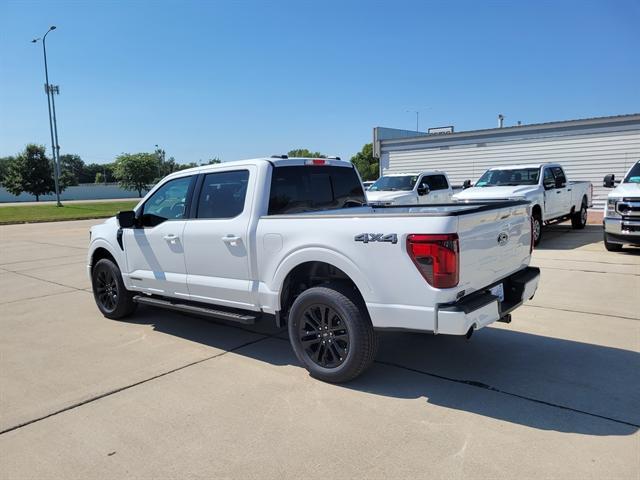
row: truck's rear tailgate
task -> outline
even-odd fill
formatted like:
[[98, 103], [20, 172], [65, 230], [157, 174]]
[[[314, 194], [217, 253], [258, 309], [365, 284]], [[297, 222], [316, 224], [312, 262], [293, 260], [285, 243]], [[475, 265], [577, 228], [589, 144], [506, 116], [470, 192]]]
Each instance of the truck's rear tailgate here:
[[527, 205], [514, 205], [514, 206], [458, 216], [458, 231], [460, 246], [460, 287], [464, 289], [466, 294], [470, 293], [495, 282], [527, 266], [529, 262], [531, 239], [531, 230], [530, 217]]

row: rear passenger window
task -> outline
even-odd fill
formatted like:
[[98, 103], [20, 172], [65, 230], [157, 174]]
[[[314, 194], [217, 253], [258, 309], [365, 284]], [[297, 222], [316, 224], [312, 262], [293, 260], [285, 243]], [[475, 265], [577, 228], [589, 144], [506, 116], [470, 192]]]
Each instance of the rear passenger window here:
[[563, 168], [557, 167], [552, 167], [553, 172], [555, 179], [560, 181], [563, 188], [566, 184], [566, 178], [562, 169]]
[[544, 171], [543, 182], [544, 188], [547, 189], [551, 189], [555, 187], [555, 181], [554, 176], [550, 168], [546, 168]]
[[245, 201], [249, 172], [245, 170], [227, 172], [211, 173], [205, 175], [198, 201], [196, 218], [207, 219], [217, 219], [232, 218], [237, 216], [243, 211]]
[[449, 188], [447, 180], [444, 175], [429, 175], [422, 178], [421, 185], [427, 185], [430, 191], [438, 190], [447, 189]]
[[361, 206], [366, 204], [366, 199], [359, 178], [353, 168], [332, 166], [285, 166], [273, 168], [268, 215], [298, 213], [322, 210]]

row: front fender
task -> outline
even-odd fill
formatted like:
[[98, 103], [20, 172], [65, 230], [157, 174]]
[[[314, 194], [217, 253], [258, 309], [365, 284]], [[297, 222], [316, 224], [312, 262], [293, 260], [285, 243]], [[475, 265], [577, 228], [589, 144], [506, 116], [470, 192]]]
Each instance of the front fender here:
[[87, 268], [90, 277], [90, 270], [92, 266], [92, 259], [94, 254], [97, 249], [102, 248], [108, 251], [115, 260], [122, 273], [126, 271], [126, 259], [122, 250], [116, 244], [115, 246], [104, 238], [97, 238], [92, 240], [89, 246], [87, 261]]

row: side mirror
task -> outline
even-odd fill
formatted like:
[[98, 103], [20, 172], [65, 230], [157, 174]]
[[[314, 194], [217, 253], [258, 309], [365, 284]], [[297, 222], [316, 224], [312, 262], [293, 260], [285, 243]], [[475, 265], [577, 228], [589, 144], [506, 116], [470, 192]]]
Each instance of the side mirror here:
[[467, 189], [471, 187], [471, 181], [468, 179], [463, 182], [463, 189]]
[[420, 185], [422, 186], [418, 186], [417, 191], [418, 195], [421, 196], [427, 195], [430, 191], [429, 187], [425, 185]]
[[615, 184], [615, 175], [613, 174], [609, 174], [604, 177], [603, 183], [603, 187], [610, 188], [614, 188]]
[[132, 210], [130, 211], [122, 211], [118, 212], [116, 216], [119, 224], [120, 228], [131, 228], [135, 227], [136, 223], [136, 213]]
[[561, 188], [565, 187], [565, 182], [560, 178], [556, 178], [555, 181], [555, 188]]

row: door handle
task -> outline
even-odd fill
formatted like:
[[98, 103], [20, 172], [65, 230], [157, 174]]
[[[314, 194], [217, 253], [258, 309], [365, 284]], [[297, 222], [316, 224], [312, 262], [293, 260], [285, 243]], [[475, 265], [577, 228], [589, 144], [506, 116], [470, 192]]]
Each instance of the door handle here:
[[561, 194], [562, 192], [563, 191], [560, 190], [556, 191], [557, 194]]
[[241, 240], [240, 237], [230, 234], [222, 238], [223, 242], [224, 242], [232, 246], [236, 246], [239, 241]]
[[170, 243], [176, 243], [179, 237], [173, 234], [168, 234], [163, 237], [163, 238]]

